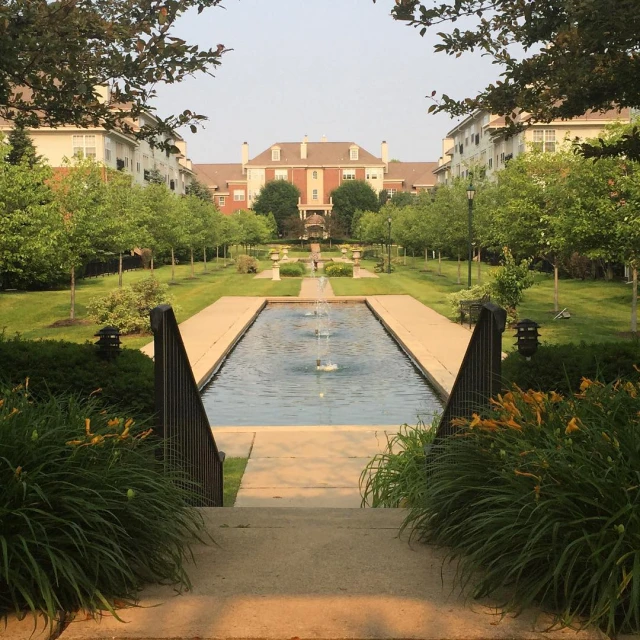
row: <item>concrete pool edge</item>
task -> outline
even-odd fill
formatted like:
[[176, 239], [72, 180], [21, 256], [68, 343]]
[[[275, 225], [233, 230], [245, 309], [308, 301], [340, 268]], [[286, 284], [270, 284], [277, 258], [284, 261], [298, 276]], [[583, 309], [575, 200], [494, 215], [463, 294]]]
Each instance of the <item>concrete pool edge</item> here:
[[[446, 402], [466, 350], [471, 334], [468, 330], [444, 317], [411, 296], [404, 294], [380, 296], [352, 296], [336, 297], [328, 300], [331, 304], [350, 303], [364, 303], [429, 382], [441, 399]], [[224, 296], [179, 325], [181, 333], [198, 388], [202, 388], [222, 365], [229, 353], [256, 319], [268, 303], [314, 303], [314, 299], [287, 297], [256, 297]], [[140, 350], [153, 358], [153, 341]]]

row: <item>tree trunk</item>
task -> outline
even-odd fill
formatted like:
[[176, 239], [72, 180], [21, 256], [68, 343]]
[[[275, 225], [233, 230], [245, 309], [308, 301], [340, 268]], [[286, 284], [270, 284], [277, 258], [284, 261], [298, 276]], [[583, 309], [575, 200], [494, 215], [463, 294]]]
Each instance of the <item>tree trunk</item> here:
[[175, 280], [175, 262], [174, 249], [172, 246], [171, 251], [171, 281], [174, 282]]
[[407, 262], [406, 260], [407, 256], [406, 246], [405, 248], [404, 246], [404, 255], [403, 266], [406, 266]]
[[608, 261], [605, 274], [605, 280], [611, 282], [609, 281], [613, 281], [614, 276], [613, 272], [613, 268], [612, 264]]
[[227, 245], [223, 245], [223, 267], [227, 268], [226, 267], [227, 261], [226, 263], [227, 258], [226, 257], [227, 249]]
[[458, 257], [457, 276], [457, 284], [461, 284], [461, 260], [460, 253], [458, 253]]
[[216, 246], [216, 263], [218, 263], [219, 259], [219, 246]]
[[428, 265], [428, 249], [425, 248], [425, 270], [427, 269]]
[[70, 271], [71, 281], [70, 306], [70, 320], [75, 320], [75, 296], [76, 292], [75, 277], [75, 267], [73, 266]]
[[194, 256], [194, 254], [193, 249], [190, 249], [190, 253], [191, 273], [191, 277], [194, 278], [195, 278]]
[[559, 264], [557, 256], [554, 259], [553, 268], [554, 266], [554, 312], [557, 314], [559, 311]]
[[479, 285], [481, 283], [482, 275], [481, 269], [482, 265], [481, 260], [481, 249], [482, 248], [478, 247], [477, 252], [477, 258], [478, 262], [477, 269], [477, 279]]
[[441, 276], [442, 276], [442, 265], [441, 252], [439, 249], [438, 254], [438, 275]]
[[118, 287], [122, 289], [123, 283], [123, 256], [122, 252], [120, 252], [119, 257], [118, 279]]
[[207, 269], [207, 251], [206, 247], [207, 246], [203, 247], [203, 252], [204, 270], [206, 273]]
[[633, 263], [632, 268], [633, 285], [632, 294], [632, 302], [631, 325], [631, 331], [633, 334], [637, 334], [637, 314], [638, 292], [638, 272], [637, 267], [635, 263]]
[[153, 275], [154, 271], [154, 257], [152, 252], [151, 256], [150, 265], [151, 274]]

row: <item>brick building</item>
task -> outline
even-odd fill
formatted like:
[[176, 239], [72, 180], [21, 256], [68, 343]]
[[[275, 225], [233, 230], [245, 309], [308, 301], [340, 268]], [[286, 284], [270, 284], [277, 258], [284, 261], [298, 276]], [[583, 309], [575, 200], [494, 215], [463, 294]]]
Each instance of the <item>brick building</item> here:
[[301, 219], [313, 215], [327, 216], [332, 210], [331, 192], [349, 179], [366, 181], [378, 193], [385, 188], [392, 195], [400, 191], [414, 193], [431, 188], [437, 183], [433, 170], [437, 168], [437, 162], [390, 162], [388, 158], [388, 144], [382, 141], [380, 158], [352, 142], [328, 142], [325, 137], [321, 142], [309, 142], [306, 136], [301, 143], [276, 143], [250, 160], [248, 143], [243, 143], [241, 150], [242, 162], [237, 164], [193, 164], [198, 179], [211, 190], [215, 203], [223, 213], [230, 214], [237, 210], [250, 208], [264, 185], [274, 180], [287, 180], [299, 188], [301, 195], [298, 206]]

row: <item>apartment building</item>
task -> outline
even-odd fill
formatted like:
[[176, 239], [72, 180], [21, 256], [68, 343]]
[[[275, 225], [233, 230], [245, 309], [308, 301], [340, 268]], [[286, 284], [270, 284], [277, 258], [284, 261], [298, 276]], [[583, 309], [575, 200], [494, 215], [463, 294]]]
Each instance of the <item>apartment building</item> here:
[[[629, 122], [631, 118], [631, 110], [610, 111], [603, 113], [589, 112], [585, 115], [568, 120], [556, 120], [549, 123], [537, 123], [529, 125], [523, 132], [511, 137], [502, 136], [498, 131], [506, 125], [503, 117], [479, 111], [469, 116], [449, 131], [443, 141], [442, 152], [435, 173], [438, 184], [448, 184], [452, 179], [469, 176], [474, 170], [478, 170], [489, 178], [505, 166], [508, 161], [532, 148], [537, 148], [545, 152], [553, 152], [577, 139], [584, 140], [598, 136], [607, 125], [620, 121]], [[522, 112], [517, 117], [517, 122], [526, 122], [529, 117], [528, 113]]]
[[436, 178], [432, 171], [438, 166], [436, 162], [389, 162], [388, 143], [382, 141], [379, 158], [354, 142], [329, 142], [324, 135], [320, 142], [310, 142], [306, 135], [301, 143], [289, 142], [276, 143], [250, 159], [248, 142], [243, 142], [241, 149], [241, 163], [221, 164], [193, 164], [196, 175], [211, 191], [216, 204], [223, 213], [230, 214], [237, 210], [251, 208], [261, 189], [272, 180], [286, 180], [296, 185], [301, 193], [298, 205], [301, 219], [313, 215], [327, 216], [334, 209], [330, 193], [346, 181], [353, 180], [364, 180], [378, 193], [385, 188], [391, 196], [400, 191], [414, 193], [435, 187]]
[[[169, 189], [179, 194], [184, 194], [194, 175], [191, 162], [187, 156], [186, 142], [177, 132], [173, 132], [171, 137], [164, 137], [164, 141], [168, 141], [179, 149], [181, 153], [175, 154], [153, 147], [145, 140], [137, 140], [134, 136], [116, 131], [108, 131], [101, 127], [82, 128], [71, 126], [63, 126], [56, 128], [44, 128], [30, 129], [29, 132], [37, 152], [54, 168], [64, 167], [64, 161], [80, 154], [85, 157], [94, 159], [109, 167], [131, 174], [133, 182], [144, 186], [148, 183], [151, 171], [157, 170], [164, 179]], [[135, 130], [147, 125], [154, 125], [156, 121], [152, 114], [144, 114], [133, 124]], [[13, 126], [10, 122], [0, 121], [0, 133], [8, 133]], [[104, 99], [110, 99], [105, 89]]]

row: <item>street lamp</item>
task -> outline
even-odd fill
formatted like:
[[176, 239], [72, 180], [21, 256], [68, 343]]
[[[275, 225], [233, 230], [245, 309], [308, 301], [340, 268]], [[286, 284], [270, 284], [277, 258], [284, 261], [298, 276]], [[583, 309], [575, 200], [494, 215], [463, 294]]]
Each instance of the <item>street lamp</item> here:
[[475, 195], [475, 189], [472, 184], [469, 184], [466, 191], [468, 200], [468, 288], [471, 289], [472, 254], [472, 225], [473, 203]]
[[388, 224], [388, 258], [387, 273], [390, 274], [391, 272], [391, 228], [392, 218], [389, 216], [387, 220]]

